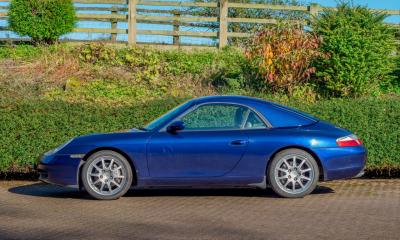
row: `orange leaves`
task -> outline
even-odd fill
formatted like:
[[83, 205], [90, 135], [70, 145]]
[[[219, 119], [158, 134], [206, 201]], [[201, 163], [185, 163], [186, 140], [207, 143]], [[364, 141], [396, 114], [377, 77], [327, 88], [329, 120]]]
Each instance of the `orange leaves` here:
[[272, 65], [272, 60], [274, 56], [272, 49], [270, 44], [265, 44], [267, 45], [264, 45], [263, 49], [264, 61], [266, 64], [267, 65]]
[[306, 32], [297, 26], [286, 24], [283, 24], [270, 27], [256, 34], [250, 41], [246, 48], [245, 55], [256, 69], [258, 69], [258, 75], [271, 87], [275, 89], [282, 89], [291, 92], [294, 86], [308, 81], [313, 73], [315, 73], [315, 68], [311, 67], [311, 62], [319, 55], [318, 46], [319, 41], [316, 35]]

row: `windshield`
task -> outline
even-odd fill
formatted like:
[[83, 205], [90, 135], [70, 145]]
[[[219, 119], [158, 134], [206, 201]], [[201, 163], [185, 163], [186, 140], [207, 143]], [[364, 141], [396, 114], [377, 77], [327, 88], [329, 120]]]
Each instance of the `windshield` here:
[[180, 112], [184, 109], [189, 105], [190, 105], [190, 102], [186, 102], [186, 103], [180, 105], [169, 111], [160, 117], [154, 120], [144, 127], [143, 130], [150, 131], [159, 127], [166, 123], [170, 118]]

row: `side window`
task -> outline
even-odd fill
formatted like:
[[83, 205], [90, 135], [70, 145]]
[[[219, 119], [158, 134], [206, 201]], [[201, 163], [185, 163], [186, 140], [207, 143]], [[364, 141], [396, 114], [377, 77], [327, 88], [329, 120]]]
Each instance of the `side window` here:
[[258, 118], [258, 116], [246, 107], [237, 105], [225, 104], [206, 104], [208, 105], [203, 105], [185, 115], [181, 119], [185, 124], [185, 129], [192, 130], [199, 130], [222, 129], [232, 129], [255, 128], [259, 128], [266, 125]]
[[265, 128], [267, 127], [263, 121], [259, 118], [259, 116], [252, 111], [251, 111], [248, 116], [246, 122], [244, 126], [245, 129], [252, 129]]

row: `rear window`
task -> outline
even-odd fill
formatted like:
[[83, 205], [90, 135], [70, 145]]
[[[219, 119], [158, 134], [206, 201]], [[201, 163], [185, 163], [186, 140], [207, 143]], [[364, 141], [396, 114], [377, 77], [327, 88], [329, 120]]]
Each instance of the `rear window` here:
[[281, 105], [276, 103], [271, 103], [274, 105], [280, 108], [282, 108], [286, 110], [291, 111], [305, 117], [315, 121], [319, 121], [319, 118], [316, 117], [310, 114], [296, 109]]

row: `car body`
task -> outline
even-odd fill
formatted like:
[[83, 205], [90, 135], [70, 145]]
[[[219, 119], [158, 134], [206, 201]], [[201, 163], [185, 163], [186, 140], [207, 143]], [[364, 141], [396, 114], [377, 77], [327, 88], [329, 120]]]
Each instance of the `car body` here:
[[[366, 163], [367, 151], [358, 139], [349, 131], [320, 120], [308, 114], [268, 101], [242, 96], [208, 96], [191, 100], [177, 107], [149, 124], [144, 128], [115, 133], [93, 134], [77, 137], [44, 155], [38, 166], [41, 181], [64, 186], [82, 187], [82, 169], [89, 157], [100, 151], [113, 151], [128, 161], [133, 173], [132, 188], [165, 187], [266, 187], [270, 184], [268, 178], [268, 170], [273, 159], [283, 151], [293, 149], [304, 152], [297, 157], [312, 158], [317, 165], [315, 178], [321, 181], [350, 178], [361, 174]], [[287, 163], [282, 165], [286, 173], [277, 176], [289, 175]], [[303, 161], [294, 159], [293, 166], [299, 165]], [[340, 147], [340, 140], [351, 140]], [[292, 188], [297, 190], [298, 184], [294, 182]]]

